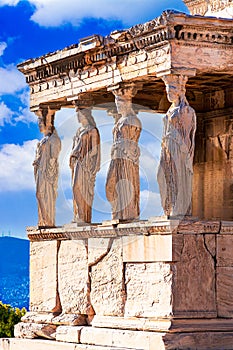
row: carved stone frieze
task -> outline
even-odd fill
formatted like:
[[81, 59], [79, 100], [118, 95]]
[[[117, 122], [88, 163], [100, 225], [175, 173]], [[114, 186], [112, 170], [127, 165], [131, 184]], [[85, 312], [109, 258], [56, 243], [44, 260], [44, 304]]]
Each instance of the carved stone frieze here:
[[233, 1], [231, 0], [184, 0], [185, 3], [189, 9], [191, 14], [193, 15], [210, 16], [217, 15], [221, 15], [221, 17], [224, 17], [231, 18], [233, 14]]
[[[148, 81], [150, 75], [161, 74], [165, 70], [181, 66], [184, 67], [184, 60], [187, 61], [188, 67], [202, 71], [211, 70], [211, 72], [222, 70], [229, 68], [232, 46], [233, 29], [230, 21], [213, 18], [206, 19], [199, 16], [190, 16], [173, 11], [166, 11], [158, 18], [144, 24], [140, 24], [126, 30], [112, 33], [104, 38], [97, 36], [81, 39], [79, 44], [75, 44], [60, 51], [48, 54], [38, 59], [30, 60], [18, 65], [19, 70], [25, 74], [27, 82], [31, 88], [31, 109], [49, 100], [59, 100], [61, 105], [71, 107], [72, 100], [80, 94], [102, 90], [121, 81], [128, 83], [140, 78], [142, 82]], [[209, 53], [195, 52], [199, 49], [209, 48]]]
[[191, 14], [193, 15], [198, 14], [202, 16], [204, 16], [208, 8], [208, 2], [205, 0], [183, 0], [186, 5], [190, 11]]

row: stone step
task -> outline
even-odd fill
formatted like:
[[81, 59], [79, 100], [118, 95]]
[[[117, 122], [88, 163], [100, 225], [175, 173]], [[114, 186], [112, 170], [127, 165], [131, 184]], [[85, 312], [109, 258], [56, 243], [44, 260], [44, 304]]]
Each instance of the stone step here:
[[62, 342], [48, 340], [36, 339], [28, 339], [8, 338], [0, 339], [0, 350], [129, 350], [129, 348], [122, 348], [110, 346], [105, 346], [78, 344]]
[[[233, 332], [228, 331], [209, 331], [174, 333], [153, 332], [141, 331], [134, 331], [115, 329], [97, 328], [93, 327], [63, 326], [59, 326], [59, 335], [58, 340], [24, 339], [15, 338], [9, 339], [5, 338], [0, 340], [0, 350], [173, 350], [177, 349], [182, 350], [233, 350]], [[66, 342], [62, 341], [63, 336]], [[64, 328], [73, 328], [68, 330]]]
[[225, 319], [227, 318], [201, 319], [161, 319], [128, 317], [123, 317], [103, 316], [95, 315], [91, 323], [92, 327], [102, 328], [106, 328], [136, 330], [159, 332], [174, 332], [178, 333], [189, 332], [202, 332], [206, 331], [227, 332], [233, 332], [233, 318]]

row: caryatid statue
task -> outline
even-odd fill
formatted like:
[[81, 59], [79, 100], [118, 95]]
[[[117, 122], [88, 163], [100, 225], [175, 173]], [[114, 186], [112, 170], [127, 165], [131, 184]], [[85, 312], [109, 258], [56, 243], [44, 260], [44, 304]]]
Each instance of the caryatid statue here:
[[61, 142], [54, 126], [54, 119], [55, 111], [48, 108], [41, 108], [36, 113], [38, 116], [38, 121], [40, 132], [44, 133], [44, 136], [37, 146], [36, 155], [35, 159], [33, 163], [36, 186], [36, 194], [38, 205], [38, 227], [55, 227], [55, 207], [57, 195], [58, 179], [58, 172], [59, 168], [58, 163], [58, 157], [61, 150]]
[[100, 168], [100, 136], [93, 117], [91, 113], [91, 108], [81, 108], [77, 107], [76, 111], [78, 120], [81, 125], [76, 134], [73, 140], [73, 146], [70, 158], [70, 166], [72, 173], [73, 206], [74, 214], [74, 222], [81, 223], [90, 223], [92, 214], [92, 206], [94, 195], [94, 191], [96, 175]]
[[166, 215], [170, 216], [187, 215], [191, 215], [192, 191], [193, 164], [195, 132], [196, 130], [196, 115], [194, 109], [190, 107], [185, 95], [185, 85], [188, 79], [186, 76], [173, 74], [162, 77], [166, 86], [167, 99], [172, 103], [164, 119], [164, 128], [162, 140], [162, 147], [159, 167], [157, 176], [160, 192], [162, 206]]
[[139, 162], [140, 150], [138, 144], [141, 131], [141, 123], [132, 107], [132, 97], [136, 95], [137, 89], [132, 83], [131, 85], [127, 85], [112, 91], [115, 96], [115, 101], [118, 113], [115, 118], [115, 124], [113, 130], [113, 143], [111, 153], [111, 161], [107, 175], [106, 186], [106, 196], [112, 207], [112, 219], [127, 220], [134, 220], [139, 218], [140, 212], [140, 192], [139, 169]]

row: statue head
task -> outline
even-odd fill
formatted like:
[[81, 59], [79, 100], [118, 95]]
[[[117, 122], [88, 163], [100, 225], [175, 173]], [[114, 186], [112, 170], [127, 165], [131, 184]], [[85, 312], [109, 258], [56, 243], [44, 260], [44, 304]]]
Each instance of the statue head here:
[[167, 95], [168, 101], [175, 104], [179, 104], [182, 100], [186, 100], [185, 95], [186, 90], [185, 85], [188, 79], [187, 76], [171, 74], [162, 77], [163, 81], [165, 82]]
[[132, 102], [131, 98], [123, 98], [120, 96], [116, 96], [115, 99], [115, 101], [117, 109], [118, 114], [119, 114], [124, 117], [130, 115], [135, 114], [132, 108]]
[[38, 119], [38, 124], [40, 132], [43, 133], [46, 131], [46, 125], [45, 118], [43, 116], [39, 116]]
[[76, 110], [77, 114], [78, 122], [82, 124], [83, 127], [90, 126], [96, 127], [96, 124], [92, 115], [92, 113], [91, 108], [87, 108], [81, 109], [82, 108], [77, 108]]
[[46, 134], [44, 135], [52, 134], [54, 130], [54, 119], [55, 111], [51, 110], [48, 106], [48, 108], [40, 108], [36, 113], [38, 116], [38, 123], [40, 131], [40, 132]]
[[136, 85], [134, 84], [126, 84], [122, 87], [118, 88], [112, 90], [112, 91], [115, 96], [115, 101], [117, 109], [118, 114], [119, 114], [124, 117], [130, 116], [131, 115], [135, 115], [135, 113], [132, 107], [132, 99], [136, 94], [137, 90], [138, 90]]
[[113, 117], [114, 119], [115, 125], [120, 118], [121, 118], [121, 114], [119, 114], [116, 108], [117, 107], [112, 107], [114, 108], [109, 108], [107, 111], [107, 113], [108, 115]]

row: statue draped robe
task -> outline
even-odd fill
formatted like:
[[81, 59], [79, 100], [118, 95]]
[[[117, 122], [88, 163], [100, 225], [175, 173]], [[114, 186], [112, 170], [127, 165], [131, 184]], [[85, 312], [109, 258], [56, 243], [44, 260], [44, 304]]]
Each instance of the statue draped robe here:
[[112, 207], [112, 219], [131, 220], [138, 219], [140, 213], [139, 202], [140, 197], [139, 174], [139, 162], [140, 150], [138, 145], [141, 129], [141, 124], [139, 119], [134, 115], [126, 117], [121, 117], [117, 122], [113, 130], [113, 144], [111, 154], [111, 161], [106, 182], [106, 196]]
[[88, 127], [80, 127], [77, 132], [76, 136], [74, 138], [73, 147], [70, 158], [71, 159], [72, 181], [73, 198], [74, 216], [74, 221], [79, 222], [84, 222], [91, 223], [91, 218], [92, 206], [94, 195], [94, 190], [96, 174], [100, 168], [100, 136], [97, 128], [89, 125]]
[[54, 129], [53, 133], [46, 136], [38, 143], [36, 153], [36, 157], [34, 163], [34, 171], [36, 186], [36, 195], [38, 203], [38, 227], [55, 227], [55, 207], [57, 195], [58, 179], [58, 158], [61, 148], [61, 143], [60, 139], [57, 134], [56, 130]]
[[196, 128], [196, 118], [195, 111], [189, 106], [187, 102], [181, 102], [178, 107], [170, 107], [164, 119], [164, 128], [160, 161], [157, 177], [160, 191], [162, 206], [166, 215], [172, 216], [183, 215], [191, 215], [192, 189], [193, 166], [194, 144], [194, 140]]

